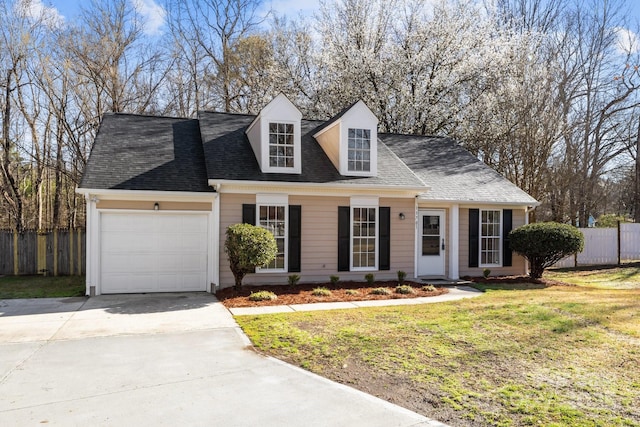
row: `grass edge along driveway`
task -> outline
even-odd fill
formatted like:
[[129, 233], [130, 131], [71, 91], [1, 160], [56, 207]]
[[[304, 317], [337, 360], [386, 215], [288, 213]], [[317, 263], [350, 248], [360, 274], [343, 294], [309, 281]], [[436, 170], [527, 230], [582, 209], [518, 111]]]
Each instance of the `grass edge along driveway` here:
[[450, 303], [409, 306], [235, 317], [258, 350], [454, 426], [511, 425], [580, 426], [640, 426], [640, 290], [607, 290], [570, 286], [555, 286], [537, 289], [526, 286], [497, 286], [478, 298]]
[[58, 276], [27, 275], [23, 276], [0, 276], [0, 299], [31, 298], [57, 298], [81, 296], [85, 296], [85, 280], [84, 276]]

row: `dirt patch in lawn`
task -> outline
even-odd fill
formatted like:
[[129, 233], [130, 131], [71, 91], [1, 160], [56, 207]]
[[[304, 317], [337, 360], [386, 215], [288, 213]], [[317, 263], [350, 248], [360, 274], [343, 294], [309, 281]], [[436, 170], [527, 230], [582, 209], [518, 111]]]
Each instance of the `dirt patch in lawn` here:
[[[325, 302], [335, 302], [354, 301], [396, 299], [437, 296], [448, 292], [448, 288], [436, 287], [432, 290], [426, 287], [426, 284], [407, 281], [403, 283], [412, 287], [413, 293], [405, 294], [395, 292], [399, 281], [379, 281], [371, 285], [361, 282], [346, 281], [334, 285], [329, 283], [302, 284], [293, 286], [283, 285], [245, 286], [240, 292], [234, 288], [224, 288], [216, 293], [217, 298], [227, 307], [245, 307], [302, 304]], [[272, 292], [277, 295], [277, 300], [252, 301], [248, 298], [252, 292], [263, 291], [263, 290]], [[313, 291], [318, 288], [326, 288], [332, 293], [327, 296], [321, 296], [313, 295]], [[389, 294], [385, 295], [375, 294], [371, 292], [378, 288], [388, 289]]]

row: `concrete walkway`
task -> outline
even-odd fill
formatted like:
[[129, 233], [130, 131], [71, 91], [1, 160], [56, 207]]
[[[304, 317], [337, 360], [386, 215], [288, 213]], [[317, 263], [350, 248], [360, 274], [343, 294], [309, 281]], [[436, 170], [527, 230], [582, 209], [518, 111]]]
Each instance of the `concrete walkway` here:
[[13, 426], [39, 425], [144, 426], [150, 425], [229, 426], [402, 426], [444, 426], [438, 422], [385, 401], [252, 351], [247, 340], [228, 311], [212, 295], [204, 293], [183, 294], [121, 295], [84, 298], [21, 300], [0, 300], [0, 418], [2, 425]]
[[438, 296], [401, 299], [378, 300], [345, 302], [329, 302], [323, 303], [301, 304], [255, 307], [242, 307], [229, 309], [233, 315], [249, 315], [292, 312], [303, 311], [326, 310], [385, 306], [414, 305], [452, 301], [479, 296], [483, 292], [468, 286], [454, 286], [448, 288], [450, 292]]

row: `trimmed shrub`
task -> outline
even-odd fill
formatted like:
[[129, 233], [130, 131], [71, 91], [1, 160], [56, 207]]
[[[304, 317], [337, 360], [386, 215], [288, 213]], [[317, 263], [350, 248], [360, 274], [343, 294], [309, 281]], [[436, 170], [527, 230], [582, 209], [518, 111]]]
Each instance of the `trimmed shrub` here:
[[436, 287], [430, 284], [429, 284], [421, 287], [421, 290], [427, 292], [432, 292], [436, 291]]
[[416, 292], [415, 291], [411, 286], [407, 285], [399, 285], [395, 288], [395, 292], [401, 294], [413, 294]]
[[389, 295], [393, 292], [387, 288], [382, 287], [378, 287], [371, 290], [370, 293], [376, 295]]
[[330, 277], [330, 281], [332, 285], [336, 286], [340, 278], [336, 275], [331, 275]]
[[491, 272], [491, 270], [487, 268], [483, 269], [483, 276], [485, 279], [488, 278]]
[[358, 290], [354, 289], [348, 289], [344, 292], [348, 295], [354, 296], [356, 295], [360, 295], [360, 292]]
[[260, 301], [275, 300], [277, 299], [277, 295], [270, 291], [261, 290], [263, 291], [251, 292], [248, 298], [248, 299], [252, 301]]
[[246, 274], [255, 272], [255, 268], [266, 265], [275, 259], [278, 250], [275, 238], [272, 233], [261, 227], [255, 226], [248, 224], [235, 224], [228, 227], [226, 231], [226, 239], [224, 249], [228, 257], [231, 270], [234, 276], [236, 289], [242, 288], [242, 280]]
[[369, 285], [371, 286], [372, 285], [375, 283], [375, 276], [373, 273], [369, 273], [364, 276], [364, 277], [368, 284]]
[[294, 274], [292, 274], [288, 276], [288, 284], [291, 286], [296, 286], [300, 279], [300, 275]]
[[552, 222], [542, 222], [525, 225], [512, 230], [509, 236], [511, 249], [526, 258], [530, 264], [530, 277], [536, 279], [540, 278], [546, 269], [567, 256], [580, 252], [584, 246], [584, 238], [581, 232], [574, 226]]
[[402, 271], [397, 271], [397, 274], [398, 282], [401, 286], [403, 284], [406, 277], [406, 272]]
[[328, 289], [324, 287], [320, 287], [313, 289], [312, 294], [312, 295], [317, 296], [331, 296], [332, 294], [332, 292]]

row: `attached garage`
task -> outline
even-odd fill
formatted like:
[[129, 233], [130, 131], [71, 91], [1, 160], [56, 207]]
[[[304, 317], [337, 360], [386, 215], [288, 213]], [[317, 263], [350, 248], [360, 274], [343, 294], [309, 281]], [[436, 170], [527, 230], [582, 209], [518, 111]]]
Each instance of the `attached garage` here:
[[99, 236], [98, 241], [100, 257], [99, 261], [100, 293], [128, 293], [206, 291], [209, 256], [209, 215], [205, 212], [171, 212], [153, 211], [136, 212], [128, 211], [124, 212], [102, 211], [99, 216]]

